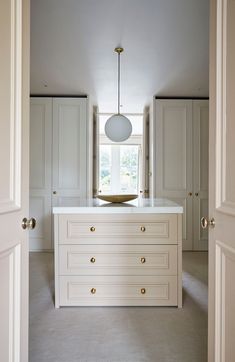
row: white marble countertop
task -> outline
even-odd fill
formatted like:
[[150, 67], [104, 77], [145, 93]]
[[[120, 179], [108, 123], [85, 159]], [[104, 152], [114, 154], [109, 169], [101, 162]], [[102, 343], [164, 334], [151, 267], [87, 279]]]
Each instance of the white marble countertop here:
[[87, 214], [97, 213], [101, 214], [114, 213], [159, 213], [183, 213], [183, 207], [170, 200], [166, 199], [148, 199], [140, 197], [132, 201], [118, 204], [110, 203], [105, 202], [98, 199], [81, 199], [78, 205], [72, 207], [68, 206], [53, 207], [53, 214], [76, 214], [80, 213]]

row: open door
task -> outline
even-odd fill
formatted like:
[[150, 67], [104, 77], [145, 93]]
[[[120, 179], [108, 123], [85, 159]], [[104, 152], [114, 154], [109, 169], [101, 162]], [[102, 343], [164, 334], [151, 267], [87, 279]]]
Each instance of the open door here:
[[[22, 228], [22, 219], [28, 215], [28, 133], [29, 127], [28, 123], [29, 73], [29, 5], [28, 0], [0, 0], [0, 117], [0, 163], [1, 167], [0, 176], [0, 296], [0, 362], [27, 362], [28, 358], [28, 232]], [[33, 224], [26, 220], [24, 224], [25, 228]]]
[[210, 226], [209, 239], [209, 353], [208, 362], [233, 362], [235, 358], [235, 345], [234, 341], [235, 333], [235, 101], [234, 97], [235, 91], [235, 0], [211, 0], [210, 67], [210, 119], [209, 132], [210, 136], [209, 151], [209, 219], [203, 218], [202, 227]]

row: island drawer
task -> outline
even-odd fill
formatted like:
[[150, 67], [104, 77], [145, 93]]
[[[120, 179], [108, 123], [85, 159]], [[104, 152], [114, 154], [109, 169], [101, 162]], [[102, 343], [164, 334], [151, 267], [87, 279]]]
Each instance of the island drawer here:
[[61, 276], [60, 281], [59, 302], [61, 306], [129, 306], [127, 305], [136, 306], [140, 305], [153, 306], [177, 306], [177, 277], [173, 276], [143, 277], [145, 276], [139, 277], [130, 276], [125, 278], [118, 276], [88, 276], [84, 277], [80, 276]]
[[60, 215], [58, 224], [59, 232], [59, 243], [64, 244], [140, 244], [144, 243], [149, 244], [177, 244], [177, 215], [173, 214], [160, 214], [154, 215], [150, 214], [132, 215], [127, 214], [123, 215], [105, 215], [105, 223], [104, 220], [104, 215], [88, 215]]
[[59, 245], [59, 274], [62, 275], [177, 275], [177, 245], [90, 245]]

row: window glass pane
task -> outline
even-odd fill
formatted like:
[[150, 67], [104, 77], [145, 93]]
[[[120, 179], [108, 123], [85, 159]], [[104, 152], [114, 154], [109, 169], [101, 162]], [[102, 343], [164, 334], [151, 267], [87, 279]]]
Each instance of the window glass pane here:
[[120, 146], [120, 190], [121, 192], [136, 193], [138, 192], [138, 183], [139, 155], [139, 151], [138, 153], [139, 146], [138, 146], [122, 145], [124, 146]]
[[100, 177], [100, 184], [99, 186], [103, 193], [112, 191], [111, 190], [111, 170], [112, 166], [111, 151], [111, 145], [100, 145], [100, 168], [99, 166], [100, 172], [99, 171]]

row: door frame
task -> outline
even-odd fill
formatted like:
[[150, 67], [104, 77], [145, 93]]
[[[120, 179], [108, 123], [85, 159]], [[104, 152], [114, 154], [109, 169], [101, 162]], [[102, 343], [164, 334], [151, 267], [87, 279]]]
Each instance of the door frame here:
[[[216, 3], [214, 0], [210, 0], [210, 57], [213, 56], [215, 57], [215, 49], [212, 49], [211, 42], [215, 42], [216, 32]], [[211, 130], [215, 128], [215, 121], [214, 114], [210, 106], [209, 118], [210, 116], [210, 128], [209, 135], [210, 137]], [[210, 62], [210, 89], [215, 86], [214, 77], [211, 76], [214, 75], [215, 71], [214, 67], [212, 67]], [[209, 342], [211, 341], [211, 338], [214, 338], [214, 333], [213, 328], [209, 328], [208, 334]], [[93, 191], [91, 186], [92, 182], [92, 170], [90, 172], [89, 195], [92, 195]], [[212, 194], [216, 191], [209, 184], [209, 199]], [[212, 262], [214, 255], [211, 255], [211, 251], [210, 246], [208, 251], [209, 257], [209, 262]], [[213, 286], [212, 280], [209, 279], [209, 286], [211, 286], [209, 299], [213, 292], [212, 284]], [[211, 173], [210, 168], [211, 162], [216, 155], [210, 155], [209, 168], [209, 174]], [[208, 303], [208, 308], [209, 314], [214, 314], [214, 310], [210, 307]], [[154, 169], [150, 179], [150, 184], [152, 184], [152, 180], [155, 173]], [[29, 10], [25, 6], [23, 12], [24, 10], [26, 17]], [[27, 139], [27, 135], [23, 129], [23, 136]], [[28, 35], [28, 40], [30, 33], [29, 29], [27, 34], [26, 30], [24, 33]], [[27, 29], [27, 21], [24, 25]], [[30, 65], [28, 62], [28, 69], [30, 69]], [[25, 320], [22, 322], [26, 323], [29, 321]], [[92, 152], [90, 149], [89, 153], [92, 154]], [[93, 168], [90, 165], [90, 170]], [[152, 113], [150, 112], [150, 118]], [[90, 111], [91, 115], [93, 113]], [[152, 133], [150, 131], [150, 136]], [[209, 350], [209, 355], [211, 352]], [[149, 151], [152, 153], [152, 150]], [[27, 41], [27, 39], [24, 40]], [[211, 92], [210, 95], [211, 98]], [[88, 138], [91, 139], [91, 137]], [[151, 135], [150, 138], [151, 140]], [[151, 190], [152, 192], [152, 187]], [[210, 347], [210, 342], [209, 345]]]

